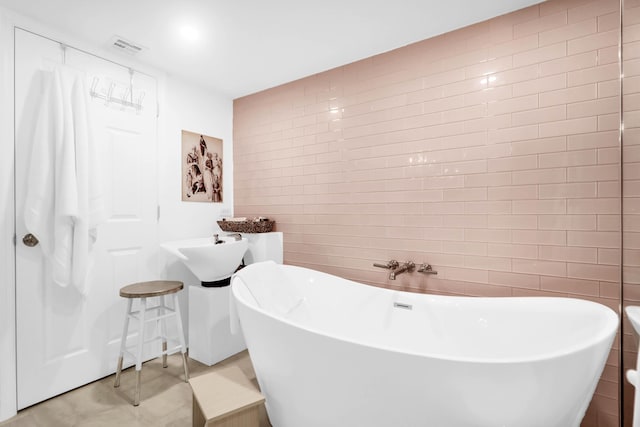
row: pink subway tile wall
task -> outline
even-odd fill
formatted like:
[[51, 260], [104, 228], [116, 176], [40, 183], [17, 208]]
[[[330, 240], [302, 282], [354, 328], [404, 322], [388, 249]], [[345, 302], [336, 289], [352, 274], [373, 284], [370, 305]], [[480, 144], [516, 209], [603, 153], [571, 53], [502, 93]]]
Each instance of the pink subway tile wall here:
[[[623, 112], [624, 126], [623, 163], [623, 188], [622, 192], [623, 214], [623, 269], [624, 305], [640, 305], [640, 113], [640, 1], [626, 0], [624, 4], [623, 37], [623, 69], [624, 73]], [[623, 365], [625, 369], [635, 369], [638, 345], [638, 340], [629, 321], [624, 318]], [[624, 392], [625, 426], [631, 426], [634, 389], [626, 380]]]
[[[285, 262], [317, 269], [368, 284], [404, 290], [452, 295], [493, 296], [569, 296], [597, 301], [618, 310], [620, 282], [620, 172], [618, 146], [619, 110], [618, 62], [619, 4], [617, 0], [552, 0], [522, 10], [239, 99], [234, 102], [234, 161], [235, 213], [241, 216], [269, 216], [277, 221], [277, 230], [284, 232]], [[619, 343], [617, 339], [582, 426], [614, 427], [618, 425]], [[430, 263], [439, 275], [403, 274], [392, 282], [386, 272], [371, 265], [391, 259]], [[628, 198], [640, 191], [640, 174], [636, 173], [634, 185]], [[631, 157], [640, 161], [640, 145]], [[640, 235], [634, 239], [640, 252]], [[624, 208], [640, 208], [640, 202]], [[640, 75], [634, 87], [640, 88]]]

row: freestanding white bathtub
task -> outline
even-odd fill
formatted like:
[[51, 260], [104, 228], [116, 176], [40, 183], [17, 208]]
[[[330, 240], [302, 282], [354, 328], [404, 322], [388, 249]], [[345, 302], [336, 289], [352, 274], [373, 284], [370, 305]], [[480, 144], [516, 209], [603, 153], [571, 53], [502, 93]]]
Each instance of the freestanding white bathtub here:
[[583, 300], [563, 298], [484, 298], [439, 296], [400, 292], [364, 285], [308, 269], [265, 262], [251, 265], [235, 274], [232, 280], [232, 295], [260, 387], [265, 396], [268, 415], [274, 427], [576, 427], [580, 424], [605, 364], [618, 324], [617, 314], [603, 305]]

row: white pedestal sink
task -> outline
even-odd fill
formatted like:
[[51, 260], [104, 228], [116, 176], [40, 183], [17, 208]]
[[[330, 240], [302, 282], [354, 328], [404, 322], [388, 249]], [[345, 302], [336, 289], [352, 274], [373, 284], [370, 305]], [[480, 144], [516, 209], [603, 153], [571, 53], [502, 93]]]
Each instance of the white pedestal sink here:
[[189, 322], [188, 340], [189, 344], [189, 357], [209, 366], [247, 348], [242, 334], [231, 335], [229, 325], [229, 287], [225, 285], [229, 278], [241, 263], [249, 242], [247, 238], [237, 239], [232, 236], [223, 236], [218, 239], [225, 242], [216, 244], [214, 238], [198, 238], [166, 242], [159, 246], [179, 259], [201, 282], [203, 286], [188, 286], [189, 306], [188, 314]]
[[219, 287], [188, 286], [189, 306], [188, 314], [189, 328], [188, 332], [189, 344], [189, 357], [208, 366], [211, 366], [247, 348], [241, 331], [235, 334], [231, 334], [230, 323], [230, 310], [229, 306], [231, 286]]
[[159, 245], [164, 249], [175, 256], [182, 261], [197, 278], [202, 282], [215, 282], [230, 277], [241, 263], [242, 259], [248, 247], [248, 239], [242, 238], [237, 241], [235, 237], [223, 236], [219, 239], [225, 243], [216, 244], [213, 237], [207, 238], [198, 238], [167, 242]]
[[[268, 233], [242, 233], [242, 241], [236, 241], [234, 237], [224, 235], [220, 237], [226, 243], [215, 245], [212, 238], [198, 238], [167, 242], [162, 244], [162, 248], [177, 258], [202, 282], [215, 282], [230, 277], [242, 260], [243, 256], [246, 264], [269, 260], [279, 263], [283, 263], [283, 232], [270, 232]], [[230, 327], [229, 295], [231, 287], [204, 287], [192, 283], [188, 287], [188, 335], [189, 357], [202, 363], [210, 366], [247, 348], [242, 333], [231, 334]]]

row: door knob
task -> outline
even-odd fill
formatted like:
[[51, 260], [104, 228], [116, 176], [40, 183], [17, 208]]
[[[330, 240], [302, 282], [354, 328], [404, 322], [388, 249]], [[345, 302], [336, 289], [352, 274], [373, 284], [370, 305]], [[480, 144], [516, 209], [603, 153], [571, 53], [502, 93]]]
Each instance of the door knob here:
[[33, 235], [33, 234], [29, 233], [24, 236], [22, 240], [25, 245], [29, 247], [33, 247], [37, 245], [39, 242], [37, 238]]

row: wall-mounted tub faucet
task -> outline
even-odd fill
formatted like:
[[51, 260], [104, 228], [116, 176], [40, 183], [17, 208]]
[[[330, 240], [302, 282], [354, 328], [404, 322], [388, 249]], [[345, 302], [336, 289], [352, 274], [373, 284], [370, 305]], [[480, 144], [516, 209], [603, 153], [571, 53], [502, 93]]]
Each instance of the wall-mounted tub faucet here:
[[389, 275], [389, 279], [391, 280], [395, 280], [397, 275], [401, 274], [405, 272], [411, 272], [414, 270], [415, 266], [414, 262], [410, 261], [407, 261], [398, 267], [392, 270]]
[[391, 270], [389, 274], [389, 280], [395, 280], [397, 275], [401, 274], [405, 272], [412, 272], [415, 268], [414, 262], [410, 261], [405, 262], [401, 264], [395, 260], [391, 260], [384, 264], [378, 263], [373, 263], [374, 267], [382, 268]]

